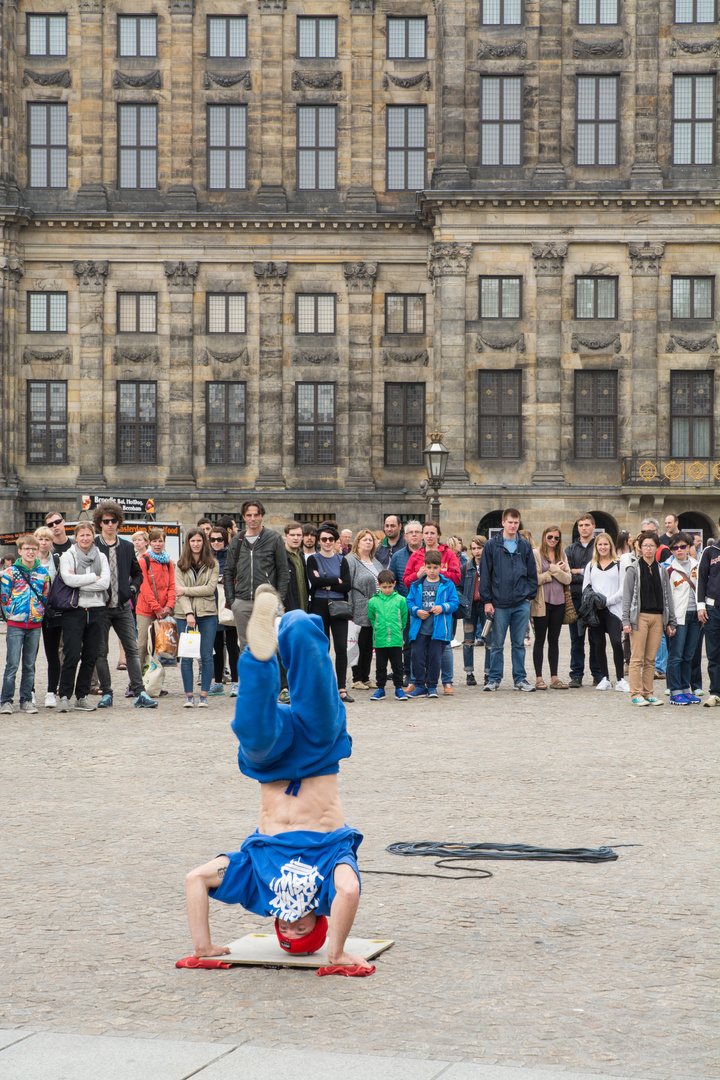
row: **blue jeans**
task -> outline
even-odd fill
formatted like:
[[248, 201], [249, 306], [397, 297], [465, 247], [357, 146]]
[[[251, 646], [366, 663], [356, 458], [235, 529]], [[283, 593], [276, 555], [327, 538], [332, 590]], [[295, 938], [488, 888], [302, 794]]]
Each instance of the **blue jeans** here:
[[661, 674], [666, 674], [668, 663], [668, 641], [664, 632], [655, 660], [655, 670]]
[[474, 671], [474, 650], [478, 624], [481, 629], [484, 621], [484, 605], [479, 601], [473, 601], [470, 612], [465, 618], [464, 623], [463, 662], [465, 672], [470, 673]]
[[705, 625], [705, 644], [710, 685], [709, 690], [710, 694], [720, 696], [720, 601], [712, 607], [707, 607], [708, 620]]
[[511, 608], [495, 608], [488, 675], [490, 683], [500, 683], [503, 677], [504, 665], [503, 655], [505, 638], [509, 627], [512, 650], [512, 668], [514, 685], [526, 679], [524, 638], [528, 624], [530, 601], [524, 601]]
[[448, 643], [434, 639], [429, 635], [418, 634], [412, 643], [413, 681], [418, 688], [427, 689], [436, 688], [441, 665], [441, 656], [444, 656], [444, 650]]
[[453, 681], [454, 671], [453, 654], [450, 642], [443, 642], [444, 647], [442, 652], [441, 663], [441, 680], [443, 685], [451, 684]]
[[667, 683], [672, 695], [691, 688], [691, 670], [697, 642], [700, 636], [701, 626], [696, 612], [686, 614], [685, 624], [677, 626], [675, 635], [668, 639]]
[[13, 703], [17, 670], [22, 660], [22, 670], [20, 688], [20, 704], [31, 701], [35, 675], [35, 663], [41, 635], [41, 627], [26, 629], [8, 626], [6, 633], [6, 664], [2, 687], [0, 704]]
[[[206, 694], [211, 685], [214, 671], [213, 660], [213, 651], [218, 622], [217, 616], [196, 617], [196, 630], [200, 632], [201, 644], [201, 692]], [[181, 674], [184, 690], [187, 696], [193, 693], [193, 662], [192, 658], [182, 657], [181, 662]], [[178, 618], [177, 622], [178, 634], [187, 631], [187, 620]]]

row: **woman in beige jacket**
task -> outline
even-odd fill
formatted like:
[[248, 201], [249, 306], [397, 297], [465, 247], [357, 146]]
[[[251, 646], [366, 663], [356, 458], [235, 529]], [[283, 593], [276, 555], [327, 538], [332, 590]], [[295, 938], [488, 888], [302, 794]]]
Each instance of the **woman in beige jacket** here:
[[[175, 584], [176, 600], [174, 612], [179, 632], [198, 631], [200, 635], [201, 690], [198, 705], [202, 707], [208, 707], [207, 697], [213, 674], [213, 648], [218, 622], [218, 616], [215, 595], [219, 574], [219, 566], [212, 553], [206, 534], [196, 527], [188, 531], [182, 553], [175, 566]], [[181, 661], [181, 674], [186, 698], [185, 707], [193, 707], [195, 703], [193, 693], [193, 663], [191, 658], [183, 657]]]
[[547, 637], [551, 689], [567, 689], [567, 685], [558, 678], [559, 646], [559, 637], [563, 622], [565, 607], [564, 586], [570, 583], [572, 575], [562, 557], [563, 551], [561, 529], [556, 525], [549, 525], [544, 529], [539, 547], [534, 550], [538, 579], [538, 592], [530, 607], [530, 614], [533, 619], [535, 634], [533, 653], [537, 690], [548, 690], [542, 676], [544, 645]]

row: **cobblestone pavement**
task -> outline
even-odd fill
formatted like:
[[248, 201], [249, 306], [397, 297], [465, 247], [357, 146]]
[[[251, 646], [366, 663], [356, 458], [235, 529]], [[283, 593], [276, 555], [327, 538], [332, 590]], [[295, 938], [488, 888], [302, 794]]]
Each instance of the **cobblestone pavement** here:
[[[397, 939], [370, 980], [318, 979], [308, 972], [249, 968], [209, 972], [175, 970], [174, 960], [190, 951], [182, 888], [185, 871], [219, 852], [235, 848], [256, 825], [257, 786], [237, 772], [229, 697], [215, 698], [208, 711], [184, 711], [178, 671], [165, 681], [171, 693], [154, 712], [136, 710], [122, 697], [123, 675], [114, 672], [117, 702], [113, 711], [2, 717], [5, 865], [0, 891], [4, 948], [2, 1025], [85, 1034], [105, 1033], [540, 1067], [676, 1080], [716, 1074], [717, 955], [712, 921], [716, 882], [717, 727], [720, 709], [632, 708], [626, 695], [583, 690], [525, 695], [504, 689], [487, 695], [457, 679], [454, 699], [371, 704], [366, 692], [348, 710], [355, 753], [340, 769], [346, 817], [364, 833], [360, 867], [420, 873], [434, 871], [429, 860], [396, 858], [384, 848], [398, 840], [487, 841], [571, 847], [617, 845], [619, 861], [603, 864], [485, 862], [492, 879], [455, 881], [365, 875], [357, 933]], [[218, 903], [211, 910], [215, 941], [230, 940], [269, 923]], [[45, 690], [43, 659], [37, 681], [41, 701]]]

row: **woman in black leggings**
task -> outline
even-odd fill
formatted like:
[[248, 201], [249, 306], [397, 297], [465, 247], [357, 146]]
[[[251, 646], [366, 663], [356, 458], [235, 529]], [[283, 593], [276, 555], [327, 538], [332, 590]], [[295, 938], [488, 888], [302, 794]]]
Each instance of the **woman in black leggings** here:
[[559, 637], [563, 622], [565, 607], [564, 586], [570, 583], [572, 576], [563, 559], [562, 536], [558, 525], [549, 525], [543, 531], [539, 548], [534, 550], [538, 579], [538, 592], [529, 610], [534, 623], [535, 637], [533, 656], [536, 678], [536, 690], [547, 690], [548, 686], [542, 676], [544, 645], [547, 637], [550, 689], [567, 689], [567, 685], [558, 678], [559, 648]]
[[337, 526], [330, 522], [323, 522], [319, 529], [319, 551], [309, 557], [306, 566], [310, 590], [310, 613], [318, 615], [323, 619], [323, 627], [329, 642], [331, 633], [335, 651], [335, 667], [339, 693], [342, 701], [351, 702], [355, 700], [346, 692], [348, 618], [330, 617], [329, 602], [333, 600], [346, 600], [351, 586], [349, 570], [345, 556], [335, 553], [335, 545], [339, 538]]

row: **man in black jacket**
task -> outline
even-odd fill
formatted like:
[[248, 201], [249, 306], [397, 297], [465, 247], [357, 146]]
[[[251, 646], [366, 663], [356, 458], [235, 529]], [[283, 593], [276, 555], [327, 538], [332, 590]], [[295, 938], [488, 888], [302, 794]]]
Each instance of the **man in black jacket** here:
[[[568, 568], [572, 574], [570, 589], [575, 611], [579, 610], [582, 600], [584, 570], [587, 564], [591, 561], [594, 549], [594, 536], [595, 520], [591, 514], [585, 513], [576, 521], [579, 539], [565, 548], [565, 555]], [[571, 644], [571, 654], [569, 688], [578, 688], [582, 685], [585, 663], [585, 626], [579, 627], [577, 622], [569, 625]], [[603, 676], [595, 656], [595, 648], [592, 637], [589, 637], [589, 665], [595, 684], [599, 683]]]
[[241, 655], [246, 645], [246, 628], [253, 606], [255, 591], [260, 584], [270, 584], [284, 600], [290, 576], [284, 542], [280, 535], [263, 527], [265, 508], [259, 500], [248, 500], [240, 507], [245, 529], [244, 533], [233, 538], [229, 546], [223, 578], [223, 584], [226, 602], [232, 609], [238, 632], [238, 645]]
[[699, 621], [705, 626], [705, 638], [710, 688], [709, 696], [703, 704], [707, 707], [720, 706], [720, 542], [710, 539], [702, 554], [698, 567], [697, 604]]
[[108, 708], [113, 706], [113, 694], [108, 661], [109, 631], [112, 626], [120, 640], [125, 652], [127, 669], [136, 708], [156, 708], [158, 703], [144, 691], [137, 642], [137, 636], [130, 603], [138, 594], [142, 581], [142, 572], [136, 557], [133, 544], [117, 535], [117, 531], [123, 520], [123, 510], [116, 502], [108, 501], [99, 505], [94, 512], [93, 519], [96, 531], [95, 546], [108, 559], [111, 575], [111, 581], [105, 613], [105, 619], [96, 666], [102, 696], [97, 708]]

